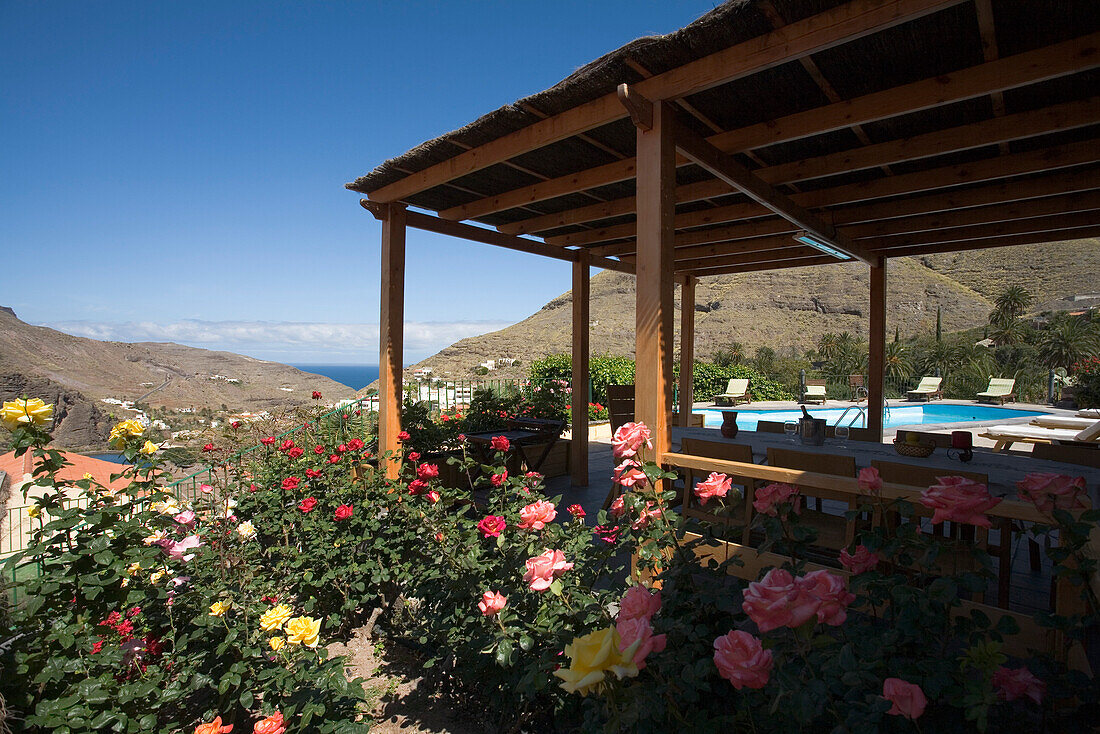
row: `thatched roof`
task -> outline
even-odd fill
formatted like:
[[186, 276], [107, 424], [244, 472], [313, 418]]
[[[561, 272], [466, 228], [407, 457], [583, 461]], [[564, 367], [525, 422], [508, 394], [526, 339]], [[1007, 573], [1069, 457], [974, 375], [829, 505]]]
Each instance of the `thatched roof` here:
[[[821, 50], [804, 59], [794, 59], [685, 97], [683, 122], [701, 136], [737, 129], [973, 67], [1099, 31], [1100, 17], [1095, 0], [1032, 0], [1028, 2], [994, 2], [992, 23], [983, 29], [974, 2], [956, 3], [912, 20]], [[551, 88], [495, 110], [460, 129], [450, 132], [385, 162], [346, 188], [367, 194], [540, 121], [613, 93], [618, 83], [634, 83], [659, 74], [844, 4], [841, 0], [730, 0], [679, 31], [665, 35], [638, 39], [584, 66]], [[738, 160], [751, 169], [774, 167], [1057, 105], [1086, 100], [1100, 88], [1100, 75], [1090, 62], [1078, 72], [978, 96], [738, 152]], [[408, 205], [441, 211], [634, 156], [635, 129], [628, 117], [619, 119], [401, 198]], [[799, 180], [788, 192], [805, 192], [961, 164], [1096, 138], [1100, 133], [1100, 119], [1098, 124], [1070, 126], [1048, 134], [1025, 135], [993, 145], [957, 146], [943, 154], [915, 156], [887, 166], [860, 167]], [[507, 231], [509, 223], [634, 195], [634, 180], [617, 181], [469, 218]], [[536, 232], [551, 238], [634, 221], [632, 213]], [[677, 214], [746, 201], [741, 194], [733, 193], [678, 204]], [[710, 179], [702, 169], [688, 164], [677, 171], [680, 185]], [[996, 45], [990, 57], [990, 33]]]

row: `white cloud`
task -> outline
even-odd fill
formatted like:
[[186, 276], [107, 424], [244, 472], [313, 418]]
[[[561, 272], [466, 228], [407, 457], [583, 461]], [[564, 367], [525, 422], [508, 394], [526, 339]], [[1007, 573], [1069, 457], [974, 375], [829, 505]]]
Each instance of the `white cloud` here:
[[[168, 341], [202, 348], [238, 352], [266, 359], [297, 361], [375, 363], [378, 355], [379, 325], [374, 323], [345, 324], [335, 323], [181, 320], [173, 323], [68, 321], [42, 324], [66, 333], [98, 340], [132, 342], [148, 341], [163, 342]], [[462, 321], [458, 322], [408, 322], [404, 323], [405, 361], [409, 363], [434, 353], [460, 339], [487, 333], [506, 327], [508, 322], [484, 321]]]

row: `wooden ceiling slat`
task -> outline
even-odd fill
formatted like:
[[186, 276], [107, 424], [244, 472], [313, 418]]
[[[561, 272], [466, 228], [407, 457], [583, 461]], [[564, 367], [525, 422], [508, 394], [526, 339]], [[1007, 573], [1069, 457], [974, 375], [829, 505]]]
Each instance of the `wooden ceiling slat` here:
[[[859, 98], [812, 109], [775, 120], [708, 137], [708, 141], [725, 152], [736, 152], [825, 133], [860, 123], [871, 122], [1039, 82], [1100, 66], [1100, 32], [956, 72], [873, 93]], [[569, 176], [492, 197], [493, 206], [512, 203], [516, 206], [572, 193]], [[630, 179], [633, 175], [621, 163], [619, 167], [605, 166], [585, 178], [585, 183], [595, 186]], [[532, 233], [563, 225], [547, 223], [552, 215], [501, 225], [501, 230], [513, 234]], [[457, 206], [449, 210], [452, 218], [470, 218], [494, 211], [472, 202], [459, 212]]]
[[[677, 274], [691, 275], [697, 277], [705, 277], [709, 275], [717, 275], [754, 272], [765, 270], [783, 269], [795, 267], [835, 264], [842, 262], [828, 256], [817, 255], [808, 257], [783, 260], [765, 260], [750, 263], [709, 268], [702, 268], [691, 270], [677, 271]], [[846, 261], [850, 263], [855, 261]]]
[[[962, 3], [966, 0], [854, 0], [845, 4], [804, 19], [767, 34], [701, 58], [639, 83], [639, 91], [651, 99], [674, 100], [796, 59], [802, 56], [831, 48]], [[525, 127], [368, 193], [370, 199], [382, 202], [398, 201], [443, 183], [533, 150], [625, 117], [616, 95], [611, 93]]]
[[864, 241], [864, 245], [878, 253], [889, 254], [895, 249], [932, 244], [939, 244], [1007, 235], [1038, 233], [1100, 225], [1100, 213], [1093, 211], [1080, 212], [993, 223], [948, 228], [932, 231], [877, 238]]
[[[847, 236], [856, 238], [953, 226], [950, 222], [968, 224], [1092, 209], [1100, 194], [1100, 170], [1081, 171], [945, 194], [938, 194], [881, 204], [860, 206], [829, 213], [831, 221]], [[690, 246], [727, 242], [792, 232], [795, 228], [783, 219], [769, 218], [709, 229], [680, 232], [674, 237], [677, 251]], [[590, 248], [589, 252], [598, 256], [620, 256], [633, 252], [634, 246], [632, 241]], [[1070, 196], [1080, 192], [1091, 192], [1086, 195]]]

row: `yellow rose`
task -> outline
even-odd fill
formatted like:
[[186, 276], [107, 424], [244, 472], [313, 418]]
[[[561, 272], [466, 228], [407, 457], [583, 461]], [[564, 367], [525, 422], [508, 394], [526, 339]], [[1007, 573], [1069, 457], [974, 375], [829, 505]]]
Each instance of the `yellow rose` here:
[[140, 453], [144, 455], [149, 455], [153, 454], [157, 451], [159, 447], [151, 441], [146, 440], [143, 446], [140, 450]]
[[260, 627], [265, 631], [271, 631], [279, 629], [291, 618], [292, 614], [291, 608], [284, 604], [279, 605], [270, 609], [263, 614], [260, 619]]
[[210, 614], [213, 616], [222, 617], [231, 607], [232, 603], [228, 600], [214, 602], [210, 607]]
[[609, 671], [615, 674], [618, 679], [638, 676], [638, 669], [632, 660], [641, 641], [637, 640], [624, 650], [619, 650], [620, 638], [616, 630], [610, 627], [574, 639], [572, 643], [566, 646], [565, 652], [570, 658], [570, 667], [554, 671], [554, 675], [562, 679], [561, 687], [570, 693], [576, 692], [582, 695], [601, 689]]
[[159, 570], [152, 573], [149, 578], [151, 584], [156, 585], [167, 575], [167, 571], [163, 570]]
[[277, 651], [285, 645], [286, 641], [283, 637], [271, 637], [268, 643], [272, 650]]
[[287, 635], [287, 642], [291, 644], [302, 645], [313, 648], [318, 645], [321, 620], [302, 616], [288, 621], [285, 628]]
[[91, 473], [85, 472], [87, 473], [84, 473], [82, 478], [89, 481], [93, 481], [94, 479], [93, 475]]
[[109, 439], [109, 443], [113, 448], [123, 448], [128, 437], [138, 437], [143, 434], [144, 428], [138, 420], [131, 419], [118, 422], [111, 430]]
[[128, 566], [127, 571], [128, 575], [133, 575], [141, 571], [141, 563], [135, 562]]
[[21, 425], [44, 425], [53, 418], [53, 404], [47, 405], [40, 399], [36, 398], [28, 400], [5, 401], [0, 408], [0, 420], [9, 430], [13, 430]]
[[28, 506], [26, 511], [28, 516], [33, 519], [38, 519], [41, 515], [41, 508], [37, 505]]

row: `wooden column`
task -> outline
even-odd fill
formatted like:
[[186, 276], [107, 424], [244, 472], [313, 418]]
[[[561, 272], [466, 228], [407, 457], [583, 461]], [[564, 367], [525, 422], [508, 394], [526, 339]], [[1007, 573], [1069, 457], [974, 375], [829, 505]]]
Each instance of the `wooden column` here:
[[397, 477], [400, 467], [400, 442], [397, 435], [401, 432], [401, 411], [403, 395], [402, 365], [403, 349], [403, 323], [406, 223], [406, 210], [403, 204], [388, 204], [383, 213], [382, 224], [381, 255], [380, 359], [379, 419], [378, 434], [380, 455], [390, 451], [397, 458], [385, 465], [385, 477], [392, 479]]
[[886, 339], [887, 259], [883, 257], [879, 261], [878, 265], [870, 267], [870, 301], [869, 338], [867, 426], [879, 442], [883, 438], [885, 349]]
[[681, 284], [680, 364], [679, 387], [679, 426], [688, 426], [694, 401], [693, 388], [693, 378], [695, 315], [694, 303], [697, 278], [689, 275], [683, 277]]
[[580, 251], [572, 269], [572, 390], [571, 443], [570, 447], [571, 481], [573, 486], [589, 486], [588, 452], [589, 446], [588, 420], [589, 348], [590, 260], [588, 252]]
[[646, 424], [651, 430], [657, 461], [670, 449], [669, 421], [672, 391], [673, 303], [675, 176], [676, 155], [673, 111], [667, 102], [658, 101], [652, 104], [652, 120], [647, 130], [643, 124], [637, 127], [637, 184], [636, 201], [637, 223], [636, 302], [636, 370], [635, 419]]

